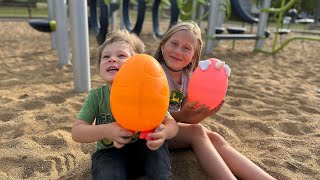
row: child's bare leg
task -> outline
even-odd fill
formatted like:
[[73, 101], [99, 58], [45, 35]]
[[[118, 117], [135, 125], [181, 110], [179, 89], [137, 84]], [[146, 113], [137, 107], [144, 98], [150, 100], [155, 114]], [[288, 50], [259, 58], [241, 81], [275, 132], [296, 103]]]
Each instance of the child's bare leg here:
[[222, 136], [215, 132], [209, 131], [208, 129], [204, 128], [205, 129], [206, 129], [207, 134], [215, 148], [233, 173], [237, 178], [244, 179], [265, 179], [263, 180], [271, 179], [275, 179], [268, 174], [250, 160], [243, 155], [239, 152], [237, 151], [231, 146], [228, 143]]
[[169, 147], [174, 149], [175, 148], [179, 148], [192, 147], [193, 150], [197, 158], [201, 165], [210, 176], [215, 179], [236, 179], [226, 164], [220, 156], [217, 151], [212, 144], [206, 133], [206, 132], [202, 126], [197, 124], [189, 124], [179, 123], [179, 131], [176, 137], [175, 137], [169, 141]]

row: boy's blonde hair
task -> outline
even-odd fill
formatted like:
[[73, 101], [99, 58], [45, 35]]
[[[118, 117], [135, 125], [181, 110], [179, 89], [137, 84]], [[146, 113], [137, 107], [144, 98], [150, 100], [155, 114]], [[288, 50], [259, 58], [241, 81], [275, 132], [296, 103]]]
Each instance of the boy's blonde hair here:
[[[113, 44], [111, 43], [122, 41], [128, 44], [133, 49], [133, 53], [138, 54], [144, 53], [145, 49], [145, 45], [143, 41], [136, 35], [127, 31], [126, 29], [122, 29], [120, 30], [116, 30], [111, 32], [107, 34], [106, 39], [102, 45], [98, 48], [98, 66], [100, 66], [102, 52], [106, 45]], [[119, 48], [121, 48], [120, 46]]]
[[164, 62], [163, 53], [162, 55], [161, 46], [164, 45], [167, 41], [167, 40], [171, 38], [172, 35], [179, 31], [184, 30], [188, 30], [192, 32], [195, 36], [197, 40], [197, 44], [195, 46], [195, 52], [192, 58], [194, 60], [186, 67], [185, 67], [189, 72], [193, 72], [194, 70], [197, 66], [200, 59], [201, 53], [202, 48], [203, 44], [201, 33], [201, 31], [199, 27], [195, 22], [191, 21], [185, 21], [187, 22], [182, 22], [172, 27], [165, 33], [160, 42], [155, 52], [154, 57], [156, 59], [160, 62]]

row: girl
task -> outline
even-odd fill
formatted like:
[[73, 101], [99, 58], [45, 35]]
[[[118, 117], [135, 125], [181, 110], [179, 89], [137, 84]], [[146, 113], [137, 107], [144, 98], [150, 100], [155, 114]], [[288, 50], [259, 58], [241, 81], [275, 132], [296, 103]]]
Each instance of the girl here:
[[207, 117], [213, 114], [221, 108], [223, 102], [216, 109], [211, 110], [204, 104], [194, 109], [198, 102], [190, 103], [188, 101], [187, 89], [190, 76], [198, 64], [201, 55], [202, 43], [201, 31], [197, 24], [193, 22], [183, 22], [170, 28], [162, 38], [154, 56], [161, 64], [167, 76], [171, 93], [170, 100], [170, 113], [178, 123], [179, 129], [177, 136], [169, 141], [169, 148], [173, 149], [178, 148], [192, 147], [197, 158], [201, 165], [212, 178], [219, 179], [236, 179], [235, 177], [242, 179], [275, 179], [229, 145], [225, 139], [217, 133], [210, 131], [198, 123]]
[[[160, 125], [155, 129], [154, 133], [150, 133], [148, 137], [152, 139], [147, 141], [136, 138], [132, 132], [122, 127], [117, 123], [112, 115], [110, 108], [110, 90], [114, 79], [118, 71], [126, 60], [133, 55], [144, 51], [144, 44], [138, 37], [125, 30], [120, 30], [109, 34], [106, 39], [99, 49], [99, 70], [101, 78], [107, 83], [105, 85], [94, 89], [90, 91], [79, 114], [73, 123], [72, 132], [72, 137], [74, 141], [82, 143], [89, 143], [96, 142], [96, 151], [92, 156], [92, 173], [93, 179], [105, 179], [122, 180], [146, 174], [148, 179], [170, 179], [171, 175], [171, 169], [170, 158], [167, 144], [165, 140], [172, 138], [177, 134], [178, 126], [172, 117], [168, 114]], [[95, 125], [92, 124], [95, 119]]]

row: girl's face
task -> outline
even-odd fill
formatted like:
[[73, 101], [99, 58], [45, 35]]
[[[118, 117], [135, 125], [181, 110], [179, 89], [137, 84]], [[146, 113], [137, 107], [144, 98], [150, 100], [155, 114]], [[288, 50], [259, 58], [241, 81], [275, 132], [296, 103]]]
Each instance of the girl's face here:
[[110, 84], [112, 84], [113, 81], [116, 75], [120, 68], [127, 59], [133, 55], [133, 50], [127, 43], [122, 41], [117, 41], [119, 42], [114, 42], [105, 46], [102, 52], [101, 57], [100, 67], [99, 69], [100, 75], [104, 81]]
[[174, 70], [181, 70], [185, 67], [191, 62], [195, 52], [195, 48], [197, 44], [197, 41], [195, 36], [191, 31], [187, 30], [180, 30], [172, 35], [161, 47], [161, 52], [162, 50], [164, 60], [166, 64], [170, 68]]

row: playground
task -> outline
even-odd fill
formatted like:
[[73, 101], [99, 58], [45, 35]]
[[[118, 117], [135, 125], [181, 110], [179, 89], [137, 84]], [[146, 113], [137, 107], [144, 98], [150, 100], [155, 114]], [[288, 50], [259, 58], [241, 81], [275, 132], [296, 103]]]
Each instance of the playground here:
[[[320, 68], [319, 53], [320, 41], [310, 41], [303, 39], [298, 39], [287, 44], [285, 48], [275, 54], [254, 51], [255, 41], [242, 39], [234, 42], [221, 40], [215, 49], [202, 56], [202, 60], [212, 57], [225, 61], [232, 69], [227, 93], [223, 107], [218, 113], [205, 120], [202, 124], [206, 127], [221, 134], [232, 146], [274, 177], [279, 180], [318, 179], [320, 172]], [[95, 144], [78, 144], [73, 141], [70, 134], [73, 117], [79, 112], [87, 93], [74, 93], [74, 77], [72, 63], [62, 66], [58, 64], [59, 56], [56, 50], [51, 49], [51, 39], [50, 34], [37, 31], [31, 27], [26, 19], [0, 19], [0, 34], [1, 40], [0, 47], [0, 101], [1, 105], [0, 116], [0, 132], [1, 136], [0, 145], [0, 175], [1, 179], [90, 179], [91, 155]], [[187, 149], [171, 152], [173, 176], [174, 180], [196, 179], [203, 180], [210, 179], [202, 169], [191, 150]], [[91, 87], [104, 84], [98, 75], [96, 50], [98, 45], [95, 35], [91, 32], [89, 36], [90, 71]], [[153, 32], [151, 20], [146, 19], [139, 37], [145, 42], [148, 54], [152, 55], [157, 45]], [[265, 41], [265, 47], [272, 47], [272, 38], [276, 35], [272, 34]], [[291, 34], [301, 36], [296, 31]]]

